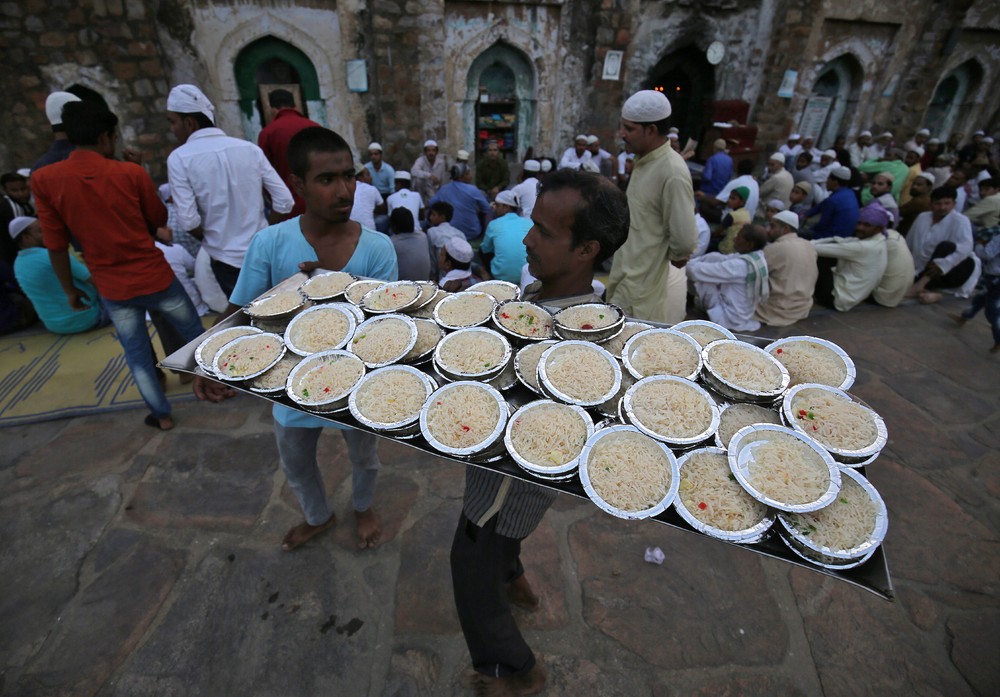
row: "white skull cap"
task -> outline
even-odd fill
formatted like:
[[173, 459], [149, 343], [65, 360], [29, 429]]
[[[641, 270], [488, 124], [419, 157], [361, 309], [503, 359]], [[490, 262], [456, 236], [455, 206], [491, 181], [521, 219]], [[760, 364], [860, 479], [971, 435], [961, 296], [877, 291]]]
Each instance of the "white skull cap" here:
[[45, 106], [46, 115], [49, 121], [52, 126], [58, 126], [62, 125], [62, 111], [66, 103], [81, 101], [79, 97], [71, 93], [62, 91], [50, 93], [46, 99]]
[[623, 119], [639, 123], [648, 123], [660, 121], [669, 117], [673, 111], [668, 98], [661, 92], [654, 90], [641, 90], [628, 98], [623, 105], [621, 115]]

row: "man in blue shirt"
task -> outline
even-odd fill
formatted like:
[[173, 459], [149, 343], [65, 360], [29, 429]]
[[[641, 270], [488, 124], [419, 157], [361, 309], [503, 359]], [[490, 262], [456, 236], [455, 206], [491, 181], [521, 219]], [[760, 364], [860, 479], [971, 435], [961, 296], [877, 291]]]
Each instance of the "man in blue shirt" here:
[[383, 157], [382, 146], [377, 142], [372, 142], [369, 146], [370, 161], [364, 165], [370, 172], [372, 176], [372, 185], [386, 198], [395, 192], [395, 171], [393, 167], [383, 161]]
[[726, 141], [720, 138], [713, 142], [715, 153], [707, 161], [703, 173], [699, 189], [707, 198], [714, 198], [729, 182], [732, 177], [733, 167], [733, 161], [726, 151]]
[[805, 215], [806, 219], [819, 213], [820, 219], [803, 237], [814, 239], [821, 239], [829, 237], [849, 237], [853, 235], [857, 225], [860, 209], [856, 194], [849, 186], [851, 171], [847, 167], [841, 166], [831, 171], [827, 184], [830, 194], [823, 202], [807, 211]]
[[495, 216], [487, 227], [480, 251], [494, 278], [517, 284], [520, 282], [522, 268], [526, 262], [526, 251], [523, 239], [532, 226], [532, 220], [518, 215], [517, 199], [511, 191], [501, 191], [497, 195], [492, 206]]
[[[258, 232], [251, 243], [224, 318], [296, 272], [322, 268], [391, 281], [397, 279], [397, 258], [390, 238], [350, 220], [355, 188], [355, 169], [349, 145], [337, 133], [321, 127], [309, 127], [296, 134], [290, 141], [288, 153], [292, 185], [306, 204], [306, 213]], [[303, 412], [275, 404], [273, 414], [281, 467], [305, 514], [305, 521], [287, 531], [281, 546], [286, 550], [293, 550], [335, 524], [316, 458], [317, 441], [323, 428], [334, 424]], [[377, 546], [382, 524], [372, 505], [379, 462], [375, 435], [352, 429], [341, 429], [347, 444], [352, 470], [352, 500], [360, 549]], [[194, 392], [199, 398], [218, 402], [233, 394], [226, 386], [199, 377], [194, 380]]]

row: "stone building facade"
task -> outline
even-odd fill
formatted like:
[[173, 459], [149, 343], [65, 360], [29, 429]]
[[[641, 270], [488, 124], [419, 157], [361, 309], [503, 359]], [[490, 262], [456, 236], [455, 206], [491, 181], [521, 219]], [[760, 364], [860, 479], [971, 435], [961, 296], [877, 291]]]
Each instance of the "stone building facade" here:
[[663, 88], [675, 104], [675, 120], [684, 137], [699, 138], [719, 100], [742, 102], [757, 133], [756, 149], [766, 153], [794, 130], [813, 132], [824, 146], [839, 132], [853, 134], [865, 128], [893, 130], [900, 142], [924, 124], [939, 136], [983, 128], [995, 135], [1000, 128], [1000, 92], [989, 88], [1000, 78], [1000, 6], [990, 0], [838, 0], [512, 0], [505, 2], [478, 0], [0, 0], [0, 47], [6, 59], [0, 85], [7, 98], [0, 119], [0, 171], [27, 166], [49, 147], [49, 131], [42, 106], [50, 90], [65, 89], [105, 101], [121, 117], [123, 141], [143, 149], [152, 176], [164, 179], [166, 156], [174, 146], [165, 117], [165, 99], [171, 85], [183, 82], [199, 84], [216, 105], [219, 125], [230, 134], [255, 139], [262, 125], [261, 85], [294, 85], [310, 117], [339, 131], [362, 152], [371, 139], [383, 143], [387, 161], [408, 168], [426, 138], [436, 138], [446, 153], [477, 148], [488, 137], [500, 138], [511, 160], [519, 160], [530, 146], [535, 154], [558, 156], [577, 132], [597, 133], [608, 150], [616, 150], [619, 106], [637, 88]]

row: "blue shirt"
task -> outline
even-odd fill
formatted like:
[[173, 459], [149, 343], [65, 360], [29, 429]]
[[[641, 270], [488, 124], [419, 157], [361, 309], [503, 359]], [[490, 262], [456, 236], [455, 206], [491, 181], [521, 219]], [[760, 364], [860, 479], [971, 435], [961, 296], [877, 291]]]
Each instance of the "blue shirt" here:
[[728, 183], [732, 177], [733, 163], [732, 159], [725, 151], [720, 151], [708, 158], [701, 178], [700, 190], [706, 194], [713, 195], [719, 193]]
[[[233, 305], [245, 305], [287, 278], [299, 272], [299, 263], [317, 260], [316, 252], [302, 234], [299, 216], [261, 230], [255, 235], [250, 244], [236, 285], [229, 300]], [[391, 240], [383, 234], [363, 227], [355, 251], [343, 269], [336, 269], [357, 275], [390, 281], [397, 280], [398, 273], [396, 256]], [[272, 410], [275, 421], [287, 427], [313, 428], [335, 425], [328, 421], [275, 403]]]
[[372, 162], [365, 163], [365, 166], [372, 175], [372, 184], [385, 198], [395, 192], [395, 172], [394, 168], [383, 161], [379, 170], [376, 171]]
[[826, 198], [823, 202], [806, 212], [807, 218], [819, 213], [821, 219], [811, 228], [812, 234], [812, 239], [821, 239], [831, 237], [848, 237], [853, 236], [859, 216], [860, 208], [856, 195], [850, 188], [842, 187]]
[[439, 201], [447, 202], [454, 207], [454, 213], [450, 224], [463, 232], [469, 241], [482, 235], [482, 228], [478, 214], [487, 215], [490, 210], [489, 203], [482, 191], [475, 186], [464, 182], [452, 181], [443, 186], [431, 200], [427, 208]]
[[490, 222], [487, 228], [480, 248], [482, 252], [495, 254], [490, 265], [491, 273], [495, 278], [517, 284], [520, 283], [522, 268], [526, 262], [526, 250], [523, 240], [533, 224], [531, 220], [520, 216], [512, 212], [508, 212], [503, 216]]
[[97, 289], [90, 280], [90, 270], [72, 254], [69, 255], [71, 272], [74, 285], [86, 295], [87, 309], [80, 311], [72, 310], [53, 268], [47, 250], [42, 247], [20, 249], [14, 263], [14, 272], [18, 283], [34, 307], [39, 317], [50, 332], [61, 334], [71, 334], [87, 331], [97, 325], [100, 313]]

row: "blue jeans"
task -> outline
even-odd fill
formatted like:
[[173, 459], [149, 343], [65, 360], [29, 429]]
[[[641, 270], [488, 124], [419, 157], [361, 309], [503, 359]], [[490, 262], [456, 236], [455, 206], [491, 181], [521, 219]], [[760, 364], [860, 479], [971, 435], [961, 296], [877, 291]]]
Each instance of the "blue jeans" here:
[[132, 376], [140, 393], [155, 418], [160, 419], [170, 417], [171, 407], [160, 385], [155, 368], [155, 359], [150, 342], [145, 316], [147, 311], [159, 312], [166, 320], [172, 324], [186, 341], [192, 341], [204, 331], [198, 314], [179, 281], [175, 278], [166, 290], [121, 301], [113, 301], [102, 297], [101, 300], [114, 326]]

